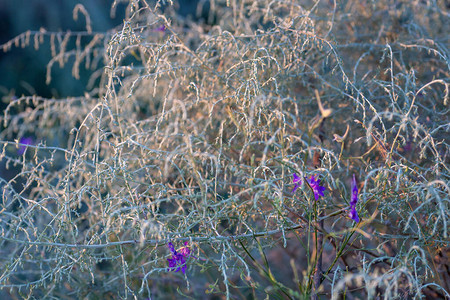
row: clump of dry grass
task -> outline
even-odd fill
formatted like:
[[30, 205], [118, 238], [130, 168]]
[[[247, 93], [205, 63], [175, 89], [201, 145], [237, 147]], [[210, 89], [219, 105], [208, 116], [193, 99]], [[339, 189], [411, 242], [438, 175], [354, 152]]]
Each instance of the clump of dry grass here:
[[[62, 294], [77, 298], [162, 298], [168, 295], [243, 297], [269, 297], [292, 298], [356, 296], [392, 298], [434, 296], [448, 297], [448, 224], [449, 220], [448, 119], [449, 60], [448, 37], [444, 29], [448, 16], [442, 4], [432, 1], [374, 1], [364, 4], [359, 1], [274, 2], [262, 1], [211, 1], [209, 15], [203, 24], [178, 16], [173, 6], [143, 1], [130, 1], [122, 27], [106, 33], [95, 33], [87, 22], [86, 33], [29, 32], [2, 46], [5, 50], [49, 38], [54, 57], [48, 66], [48, 81], [55, 63], [63, 65], [71, 60], [75, 79], [82, 64], [93, 70], [92, 87], [81, 97], [48, 100], [37, 95], [20, 97], [10, 102], [2, 120], [2, 162], [18, 171], [13, 179], [2, 180], [0, 286], [5, 292], [26, 297], [57, 297]], [[185, 276], [168, 271], [169, 241], [181, 250], [186, 241], [191, 251]], [[292, 173], [303, 177], [317, 176], [326, 190], [317, 202], [306, 182], [293, 194]], [[361, 221], [357, 224], [348, 218], [352, 175], [356, 174], [359, 200], [356, 206]], [[18, 138], [32, 131], [35, 140], [22, 155], [17, 155]], [[91, 38], [82, 48], [79, 36]], [[75, 10], [89, 16], [82, 5]]]

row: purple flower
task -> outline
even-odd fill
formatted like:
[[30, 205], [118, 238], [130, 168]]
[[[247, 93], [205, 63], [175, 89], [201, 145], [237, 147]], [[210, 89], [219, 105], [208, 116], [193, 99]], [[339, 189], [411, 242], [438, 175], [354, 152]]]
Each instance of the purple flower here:
[[317, 178], [316, 180], [315, 175], [312, 175], [308, 181], [309, 184], [313, 190], [315, 199], [316, 201], [320, 198], [318, 197], [323, 197], [324, 195], [323, 191], [325, 191], [325, 187], [321, 186], [320, 185], [321, 180]]
[[293, 181], [294, 185], [295, 185], [293, 190], [292, 193], [296, 193], [295, 192], [302, 184], [302, 178], [295, 173], [293, 173]]
[[349, 218], [350, 218], [356, 222], [357, 223], [359, 223], [360, 220], [355, 206], [352, 206], [350, 211], [349, 214]]
[[352, 193], [350, 203], [350, 208], [349, 217], [357, 223], [360, 221], [359, 217], [356, 210], [356, 206], [358, 199], [358, 189], [356, 179], [354, 174], [353, 173], [352, 186]]
[[186, 259], [190, 257], [191, 253], [191, 251], [188, 246], [188, 242], [185, 242], [185, 247], [181, 248], [179, 252], [176, 251], [173, 244], [169, 241], [168, 246], [168, 247], [172, 254], [172, 257], [168, 259], [169, 268], [168, 271], [173, 271], [177, 272], [181, 270], [184, 275], [187, 267], [186, 263]]
[[407, 153], [412, 151], [413, 147], [413, 142], [410, 140], [408, 140], [405, 145], [401, 148], [399, 149], [401, 153]]
[[191, 251], [188, 246], [188, 242], [186, 242], [184, 243], [185, 247], [181, 248], [180, 251], [181, 255], [183, 255], [185, 257], [189, 257], [191, 255]]
[[19, 150], [18, 148], [17, 152], [20, 156], [21, 155], [24, 153], [27, 147], [26, 145], [32, 145], [34, 141], [32, 137], [22, 137], [21, 139], [20, 137], [19, 143], [24, 145], [19, 146]]
[[161, 25], [161, 26], [154, 29], [153, 30], [153, 31], [158, 32], [163, 32], [164, 34], [166, 27], [165, 29], [165, 25]]
[[358, 200], [358, 189], [355, 176], [353, 173], [352, 186], [352, 194], [350, 204], [351, 206], [355, 206]]

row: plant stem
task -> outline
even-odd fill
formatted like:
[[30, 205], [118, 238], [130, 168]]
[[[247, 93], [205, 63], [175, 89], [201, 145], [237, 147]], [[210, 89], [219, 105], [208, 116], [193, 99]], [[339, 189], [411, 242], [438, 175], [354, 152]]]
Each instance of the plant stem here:
[[[318, 291], [322, 281], [322, 256], [323, 238], [323, 234], [320, 230], [316, 230], [315, 235], [316, 233], [316, 251], [315, 251], [317, 259], [316, 260], [315, 270], [314, 277], [314, 292], [312, 296], [312, 300], [317, 300], [318, 298]], [[324, 224], [324, 220], [323, 219], [318, 222], [318, 228], [323, 228]], [[319, 216], [319, 220], [322, 215], [322, 211]]]

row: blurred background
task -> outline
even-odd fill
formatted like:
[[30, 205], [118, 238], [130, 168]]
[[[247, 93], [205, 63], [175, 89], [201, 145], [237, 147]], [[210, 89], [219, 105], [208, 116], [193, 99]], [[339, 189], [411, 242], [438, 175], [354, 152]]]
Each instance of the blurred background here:
[[[123, 19], [123, 9], [118, 9], [116, 15], [111, 18], [110, 11], [113, 0], [87, 0], [83, 1], [69, 0], [0, 0], [0, 45], [27, 31], [38, 31], [43, 28], [50, 32], [69, 31], [86, 31], [85, 18], [80, 14], [76, 22], [73, 18], [73, 10], [77, 3], [81, 3], [90, 14], [93, 31], [104, 32], [120, 24]], [[69, 63], [62, 69], [55, 66], [52, 70], [52, 81], [48, 86], [45, 82], [46, 78], [46, 66], [52, 57], [48, 39], [36, 51], [32, 44], [26, 48], [14, 47], [6, 52], [0, 50], [0, 93], [2, 100], [2, 111], [9, 99], [4, 96], [38, 95], [49, 98], [54, 97], [78, 96], [83, 94], [89, 75], [86, 70], [80, 70], [82, 73], [79, 80], [74, 79], [71, 74], [71, 67]]]
[[[80, 13], [77, 22], [73, 17], [74, 7], [79, 3], [83, 5], [91, 18], [93, 32], [106, 32], [121, 24], [125, 16], [125, 8], [128, 1], [118, 1], [115, 11], [110, 11], [114, 0], [0, 0], [0, 45], [3, 45], [17, 36], [27, 31], [38, 31], [42, 28], [49, 32], [86, 31], [85, 17]], [[36, 51], [31, 43], [27, 48], [15, 47], [6, 52], [0, 51], [0, 95], [2, 99], [1, 108], [2, 112], [11, 96], [31, 95], [35, 94], [47, 98], [55, 97], [80, 96], [84, 93], [90, 74], [89, 70], [80, 69], [81, 75], [79, 80], [73, 78], [71, 71], [72, 66], [70, 62], [62, 68], [55, 65], [52, 69], [52, 80], [50, 84], [45, 84], [46, 74], [46, 67], [51, 58], [51, 52], [48, 38]], [[174, 8], [180, 17], [188, 17], [195, 21], [204, 21], [209, 7], [208, 1], [203, 1], [203, 11], [198, 12], [197, 8], [199, 0], [182, 0], [174, 3]]]

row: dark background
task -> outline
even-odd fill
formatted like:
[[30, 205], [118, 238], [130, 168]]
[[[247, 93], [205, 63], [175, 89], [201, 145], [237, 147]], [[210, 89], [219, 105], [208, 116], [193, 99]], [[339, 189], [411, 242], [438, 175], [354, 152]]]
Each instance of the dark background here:
[[[126, 3], [118, 4], [114, 18], [111, 17], [111, 6], [114, 0], [0, 0], [0, 46], [29, 30], [38, 32], [40, 28], [44, 28], [49, 32], [86, 31], [84, 16], [79, 12], [77, 21], [73, 21], [73, 10], [76, 4], [81, 3], [90, 15], [93, 32], [105, 32], [121, 25], [125, 15]], [[35, 94], [47, 98], [58, 98], [83, 95], [91, 72], [81, 69], [80, 80], [73, 78], [71, 71], [72, 66], [70, 61], [61, 69], [57, 63], [52, 67], [52, 81], [49, 85], [45, 84], [47, 63], [51, 60], [49, 37], [47, 35], [44, 44], [40, 45], [40, 49], [35, 51], [32, 40], [28, 47], [24, 48], [14, 46], [6, 53], [0, 48], [0, 96], [3, 100], [0, 106], [1, 112], [13, 96], [31, 95]], [[182, 0], [175, 3], [174, 7], [179, 17], [188, 17], [201, 20], [202, 16], [196, 16], [196, 10], [199, 0]], [[208, 2], [203, 8], [208, 9]]]
[[[36, 31], [44, 27], [48, 32], [71, 31], [86, 31], [84, 15], [79, 14], [78, 21], [74, 21], [72, 13], [76, 3], [82, 3], [90, 15], [93, 31], [104, 32], [120, 24], [123, 19], [123, 9], [119, 9], [115, 19], [110, 19], [110, 8], [113, 1], [109, 0], [86, 0], [82, 1], [68, 0], [0, 0], [0, 46], [27, 30]], [[83, 95], [88, 78], [85, 69], [79, 80], [74, 79], [71, 74], [70, 60], [63, 69], [56, 65], [52, 68], [52, 81], [48, 86], [45, 82], [46, 78], [46, 67], [51, 58], [50, 44], [48, 35], [39, 50], [35, 50], [32, 42], [27, 48], [13, 47], [5, 53], [1, 48], [0, 55], [0, 94], [2, 98], [2, 111], [11, 96], [31, 95], [35, 94], [46, 98], [57, 97], [76, 96]]]

